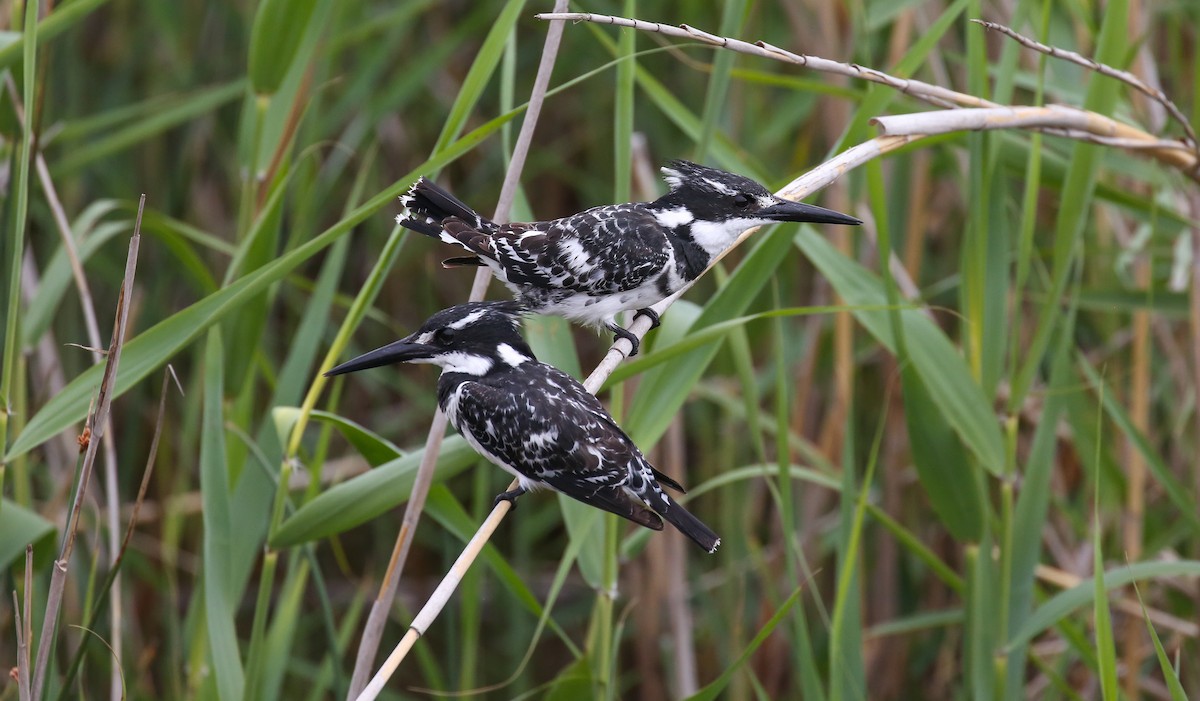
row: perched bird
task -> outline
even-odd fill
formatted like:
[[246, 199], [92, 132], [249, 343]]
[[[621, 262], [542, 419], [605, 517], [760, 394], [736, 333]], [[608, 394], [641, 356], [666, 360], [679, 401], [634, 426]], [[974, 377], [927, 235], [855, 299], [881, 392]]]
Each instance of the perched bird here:
[[677, 159], [661, 170], [671, 191], [655, 201], [602, 206], [563, 218], [544, 222], [495, 224], [432, 182], [422, 177], [400, 199], [408, 211], [396, 220], [406, 228], [463, 248], [472, 255], [447, 259], [443, 266], [488, 265], [530, 311], [559, 315], [578, 322], [605, 327], [632, 344], [631, 356], [638, 351], [639, 339], [616, 322], [616, 314], [627, 309], [648, 315], [656, 327], [658, 315], [648, 307], [679, 291], [697, 277], [748, 228], [778, 222], [804, 222], [858, 225], [861, 220], [828, 209], [774, 197], [765, 187], [745, 177]]
[[326, 373], [337, 375], [399, 362], [436, 364], [443, 368], [437, 387], [439, 403], [451, 422], [478, 453], [515, 476], [520, 486], [495, 498], [512, 502], [526, 491], [546, 487], [654, 530], [662, 530], [664, 518], [710, 554], [721, 542], [713, 531], [664, 493], [663, 485], [683, 493], [679, 483], [654, 469], [595, 397], [570, 375], [537, 360], [518, 332], [523, 308], [519, 302], [471, 302], [439, 311], [412, 335], [347, 362]]

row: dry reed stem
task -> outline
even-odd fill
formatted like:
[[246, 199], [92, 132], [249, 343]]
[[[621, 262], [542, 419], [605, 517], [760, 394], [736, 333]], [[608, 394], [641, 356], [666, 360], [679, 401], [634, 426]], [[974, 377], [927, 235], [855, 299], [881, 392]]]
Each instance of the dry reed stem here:
[[140, 229], [145, 200], [144, 194], [140, 201], [133, 233], [130, 239], [124, 278], [118, 299], [112, 337], [94, 407], [85, 424], [85, 431], [90, 433], [79, 476], [75, 500], [72, 506], [60, 555], [53, 567], [45, 617], [43, 624], [34, 672], [31, 698], [35, 701], [41, 699], [51, 650], [56, 634], [58, 618], [65, 589], [66, 576], [79, 524], [79, 519], [99, 444], [103, 439], [108, 422], [114, 383], [124, 342], [140, 243]]
[[16, 590], [13, 590], [12, 595], [13, 607], [13, 613], [17, 642], [17, 655], [16, 680], [18, 688], [18, 697], [20, 701], [30, 701], [30, 693], [28, 676], [29, 672], [26, 660], [26, 652], [28, 648], [28, 642], [24, 635], [24, 626], [21, 609]]
[[[103, 361], [102, 343], [95, 308], [89, 285], [82, 266], [68, 220], [40, 147], [34, 158], [35, 168], [67, 257], [80, 300], [88, 341], [94, 365]], [[120, 503], [118, 493], [116, 445], [110, 441], [103, 444], [104, 454], [105, 509], [110, 567], [115, 567], [117, 559]], [[123, 609], [119, 571], [113, 582], [110, 606], [110, 644], [117, 662], [110, 678], [110, 697], [119, 700], [121, 691], [120, 664], [122, 653]], [[25, 113], [11, 73], [5, 76], [5, 83], [19, 124], [24, 128]], [[111, 422], [104, 429], [111, 430]]]
[[[1145, 458], [1131, 437], [1126, 434], [1124, 449], [1127, 477], [1125, 500], [1126, 508], [1121, 522], [1124, 556], [1127, 561], [1136, 562], [1142, 559], [1143, 551], [1147, 466]], [[1144, 436], [1150, 436], [1150, 358], [1150, 328], [1151, 312], [1144, 307], [1133, 311], [1132, 345], [1130, 361], [1129, 415], [1134, 427]], [[1126, 617], [1122, 642], [1124, 663], [1128, 670], [1140, 669], [1144, 658], [1146, 633], [1140, 615]], [[1150, 289], [1150, 264], [1148, 251], [1143, 251], [1134, 264], [1134, 283], [1137, 289]], [[1127, 674], [1126, 679], [1126, 693], [1132, 698], [1138, 698], [1138, 674]]]
[[32, 572], [33, 567], [32, 554], [32, 544], [27, 544], [25, 556], [24, 591], [24, 604], [23, 609], [19, 604], [16, 591], [13, 591], [14, 617], [17, 640], [17, 674], [18, 696], [21, 701], [31, 701], [30, 674], [30, 649], [32, 645]]
[[947, 108], [960, 106], [973, 107], [998, 106], [990, 101], [918, 80], [898, 78], [869, 67], [835, 61], [815, 56], [797, 54], [761, 41], [754, 43], [711, 34], [685, 24], [678, 26], [592, 13], [542, 13], [534, 16], [545, 21], [589, 22], [619, 26], [684, 39], [690, 39], [736, 52], [807, 67], [819, 71], [879, 83], [938, 107]]
[[885, 134], [915, 134], [924, 135], [941, 134], [957, 131], [972, 131], [1006, 129], [1029, 129], [1142, 153], [1179, 170], [1192, 179], [1200, 181], [1196, 152], [1181, 142], [1158, 139], [1144, 131], [1096, 113], [1068, 106], [1053, 105], [1042, 107], [1023, 106], [959, 109], [875, 117], [870, 121]]
[[1076, 52], [1048, 45], [1025, 36], [1011, 28], [998, 23], [977, 19], [970, 20], [988, 30], [1001, 33], [1027, 48], [1083, 67], [1105, 76], [1110, 77], [1125, 83], [1158, 103], [1180, 124], [1193, 151], [1197, 150], [1197, 136], [1189, 120], [1168, 96], [1160, 89], [1147, 83], [1133, 73], [1117, 69], [1084, 56]]
[[[543, 13], [535, 16], [546, 21], [584, 21], [607, 24], [697, 41], [736, 52], [803, 66], [818, 71], [860, 79], [888, 86], [912, 97], [944, 109], [981, 108], [1025, 109], [1008, 107], [973, 96], [917, 80], [898, 78], [873, 68], [790, 52], [763, 42], [750, 43], [733, 38], [717, 36], [686, 25], [677, 26], [591, 13]], [[1200, 156], [1193, 136], [1190, 144], [1160, 139], [1132, 126], [1122, 124], [1095, 114], [1094, 119], [1115, 125], [1116, 134], [1109, 136], [1089, 130], [1074, 130], [1054, 125], [1039, 126], [1032, 124], [1020, 126], [1066, 137], [1144, 153], [1169, 166], [1180, 170], [1188, 177], [1200, 183]], [[1097, 69], [1105, 75], [1124, 79], [1117, 70], [1079, 56], [1087, 67]], [[1154, 93], [1155, 89], [1130, 76], [1139, 92], [1145, 88]], [[1073, 53], [1056, 49], [1060, 58]], [[1002, 24], [987, 27], [999, 31]]]
[[[347, 699], [367, 697], [365, 692], [361, 695], [381, 640], [383, 632], [430, 488], [448, 421], [439, 408], [433, 418], [422, 457], [406, 507], [392, 555], [379, 592], [371, 607], [358, 650]], [[493, 218], [497, 223], [508, 221], [532, 138], [545, 98], [563, 32], [562, 24], [549, 27], [526, 113], [509, 164]], [[489, 268], [484, 267], [477, 270], [468, 301], [482, 301], [492, 275]], [[556, 9], [567, 9], [568, 0], [556, 0]]]
[[[1191, 232], [1192, 261], [1191, 266], [1190, 315], [1192, 363], [1192, 377], [1191, 390], [1194, 399], [1200, 395], [1200, 227], [1193, 226]], [[1192, 474], [1193, 494], [1200, 494], [1200, 452], [1193, 447]], [[1195, 221], [1200, 221], [1200, 193], [1190, 191], [1187, 198], [1190, 217]], [[1200, 411], [1192, 411], [1195, 431], [1193, 437], [1200, 436]], [[1195, 608], [1200, 609], [1200, 587], [1192, 597]], [[1192, 555], [1200, 560], [1200, 543], [1195, 543]]]

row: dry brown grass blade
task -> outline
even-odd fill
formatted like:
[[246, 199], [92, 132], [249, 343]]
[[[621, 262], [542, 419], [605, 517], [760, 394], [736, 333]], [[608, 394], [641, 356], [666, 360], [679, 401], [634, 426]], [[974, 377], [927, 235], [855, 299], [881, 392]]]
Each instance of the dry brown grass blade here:
[[[399, 533], [380, 590], [372, 604], [358, 649], [347, 698], [353, 700], [365, 688], [383, 632], [430, 488], [448, 421], [439, 409], [433, 419], [420, 465], [406, 506]], [[505, 177], [493, 219], [496, 223], [508, 221], [532, 138], [544, 101], [563, 32], [560, 24], [549, 28], [526, 112]], [[491, 277], [490, 269], [484, 267], [477, 271], [469, 298], [470, 302], [482, 300]], [[556, 8], [566, 9], [568, 0], [556, 0]]]
[[[24, 627], [22, 611], [16, 590], [12, 590], [13, 614], [16, 632], [17, 652], [17, 665], [15, 672], [18, 689], [18, 698], [22, 701], [29, 701], [30, 697], [29, 681], [28, 677], [29, 671], [25, 653], [28, 649], [28, 641], [24, 634]], [[26, 608], [26, 617], [28, 611]]]
[[17, 641], [17, 675], [18, 697], [21, 701], [31, 701], [30, 677], [31, 669], [30, 650], [32, 643], [32, 581], [33, 559], [32, 544], [26, 545], [24, 583], [24, 607], [19, 604], [16, 590], [13, 591], [14, 619]]
[[85, 424], [85, 434], [89, 435], [70, 513], [60, 554], [53, 567], [45, 617], [42, 628], [36, 664], [33, 671], [31, 698], [35, 701], [41, 698], [48, 669], [49, 655], [56, 636], [58, 618], [65, 589], [66, 576], [79, 524], [79, 519], [99, 445], [103, 439], [109, 416], [114, 383], [124, 342], [140, 243], [140, 229], [145, 200], [144, 194], [139, 203], [137, 219], [129, 244], [124, 280], [118, 299], [112, 337], [94, 407]]
[[162, 388], [160, 394], [160, 400], [155, 423], [155, 427], [142, 478], [137, 495], [135, 499], [126, 529], [117, 554], [117, 564], [122, 560], [139, 519], [140, 514], [154, 469], [165, 418], [166, 408], [166, 401], [170, 384], [173, 380], [181, 395], [183, 391], [173, 368], [169, 363], [164, 371]]

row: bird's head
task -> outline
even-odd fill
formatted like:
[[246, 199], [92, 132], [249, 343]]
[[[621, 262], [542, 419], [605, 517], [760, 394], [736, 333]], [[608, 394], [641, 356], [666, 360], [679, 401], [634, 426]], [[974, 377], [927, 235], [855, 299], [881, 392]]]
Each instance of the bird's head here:
[[727, 248], [745, 229], [777, 222], [802, 222], [853, 225], [861, 224], [861, 220], [832, 210], [776, 197], [762, 185], [746, 177], [677, 159], [661, 169], [670, 192], [652, 204], [659, 222], [689, 236], [712, 256]]
[[534, 359], [532, 352], [519, 333], [524, 308], [517, 302], [474, 302], [458, 305], [438, 312], [428, 319], [417, 331], [405, 338], [357, 357], [330, 370], [325, 376], [339, 375], [401, 362], [436, 364], [442, 367], [444, 372], [456, 372], [482, 377], [500, 364], [513, 367]]

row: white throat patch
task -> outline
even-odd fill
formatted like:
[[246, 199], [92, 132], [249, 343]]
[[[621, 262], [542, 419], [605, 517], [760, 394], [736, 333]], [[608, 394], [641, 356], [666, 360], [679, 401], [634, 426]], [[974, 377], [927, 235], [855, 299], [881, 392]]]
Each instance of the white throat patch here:
[[728, 248], [739, 235], [746, 230], [769, 222], [759, 219], [744, 218], [746, 219], [734, 219], [723, 222], [715, 222], [697, 221], [692, 224], [690, 231], [693, 239], [711, 258]]
[[444, 372], [452, 372], [461, 373], [477, 377], [481, 377], [487, 374], [493, 367], [493, 361], [487, 357], [471, 353], [457, 351], [439, 355], [429, 361], [442, 366]]

